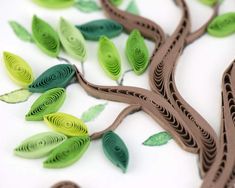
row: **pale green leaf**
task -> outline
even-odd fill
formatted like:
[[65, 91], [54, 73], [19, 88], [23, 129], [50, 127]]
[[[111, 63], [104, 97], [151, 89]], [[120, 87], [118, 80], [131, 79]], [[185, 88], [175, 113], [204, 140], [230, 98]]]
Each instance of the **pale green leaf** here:
[[100, 114], [105, 108], [107, 104], [108, 103], [103, 103], [105, 104], [99, 104], [91, 107], [86, 111], [83, 113], [81, 118], [84, 122], [88, 122], [94, 120], [97, 116], [101, 115]]
[[18, 38], [24, 41], [29, 42], [33, 42], [33, 39], [30, 33], [21, 25], [15, 21], [9, 21], [9, 23], [14, 32]]
[[138, 15], [140, 14], [140, 12], [135, 0], [132, 0], [128, 5], [126, 11], [133, 14]]
[[168, 141], [172, 139], [171, 135], [169, 133], [165, 132], [161, 132], [156, 134], [155, 134], [149, 137], [143, 144], [143, 145], [150, 146], [160, 146], [168, 143]]
[[93, 0], [77, 0], [74, 6], [79, 10], [83, 12], [88, 13], [97, 11], [101, 10], [101, 7]]

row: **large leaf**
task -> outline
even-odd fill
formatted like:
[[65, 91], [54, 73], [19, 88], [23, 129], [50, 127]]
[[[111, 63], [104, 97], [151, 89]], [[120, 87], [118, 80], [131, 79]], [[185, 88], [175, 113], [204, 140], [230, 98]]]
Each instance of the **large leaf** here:
[[53, 88], [60, 87], [65, 88], [71, 81], [74, 77], [75, 75], [75, 70], [73, 66], [68, 64], [60, 64], [52, 67], [47, 70], [40, 75], [28, 88], [30, 92], [34, 92], [42, 93], [48, 90]]
[[128, 5], [126, 11], [136, 15], [139, 15], [139, 9], [137, 5], [135, 0], [132, 0]]
[[107, 38], [108, 37], [102, 36], [99, 41], [98, 55], [98, 59], [101, 66], [105, 72], [110, 78], [114, 80], [118, 80], [121, 75], [121, 61], [120, 56], [117, 49], [112, 41]]
[[123, 0], [109, 0], [111, 4], [112, 4], [116, 6], [120, 6], [122, 4]]
[[34, 40], [36, 44], [42, 51], [48, 55], [53, 57], [57, 57], [59, 53], [60, 49], [60, 43], [59, 38], [55, 30], [46, 22], [34, 15], [33, 17], [32, 26], [32, 32]]
[[148, 65], [149, 59], [149, 54], [148, 49], [143, 38], [140, 33], [137, 29], [136, 29], [132, 31], [128, 38], [126, 45], [126, 49], [125, 49], [129, 64], [130, 64], [136, 74], [139, 75], [143, 73], [146, 69]]
[[83, 36], [79, 30], [77, 28], [67, 21], [65, 19], [61, 18], [60, 20], [59, 29], [59, 36], [62, 44], [65, 50], [68, 54], [81, 61], [85, 61], [87, 57], [87, 52], [86, 47], [85, 40]]
[[33, 136], [25, 140], [16, 148], [14, 150], [15, 155], [25, 158], [40, 158], [46, 156], [51, 151], [62, 143], [67, 139], [67, 137], [61, 134], [52, 132], [44, 132], [46, 133], [41, 133]]
[[76, 26], [82, 33], [87, 40], [98, 41], [101, 36], [105, 36], [111, 38], [115, 37], [121, 34], [123, 30], [123, 26], [117, 22], [113, 20], [107, 19], [99, 19], [101, 20], [97, 20], [86, 23], [82, 25], [78, 25]]
[[73, 6], [75, 2], [75, 0], [33, 0], [33, 2], [34, 2], [41, 6], [49, 8], [65, 8]]
[[129, 155], [128, 150], [125, 144], [122, 140], [118, 135], [111, 131], [105, 133], [102, 138], [102, 142], [103, 150], [108, 159], [115, 165], [120, 168], [121, 168], [124, 173], [126, 172], [129, 160]]
[[97, 11], [101, 10], [101, 7], [98, 5], [97, 4], [94, 0], [77, 0], [75, 4], [75, 7], [79, 10], [83, 12], [88, 13]]
[[44, 161], [44, 167], [49, 168], [63, 168], [73, 164], [74, 163], [80, 159], [87, 149], [90, 143], [90, 137], [88, 136], [80, 136], [78, 137], [73, 137], [68, 139], [58, 147], [51, 153], [46, 161]]
[[88, 122], [93, 120], [100, 115], [100, 114], [105, 108], [107, 104], [107, 103], [103, 104], [99, 104], [91, 107], [86, 111], [82, 114], [81, 118], [84, 122]]
[[65, 89], [61, 88], [55, 88], [48, 91], [43, 94], [35, 101], [31, 107], [29, 112], [25, 115], [26, 120], [31, 121], [36, 121], [43, 120], [43, 116], [47, 115], [48, 114], [57, 112], [64, 102], [66, 94], [65, 91], [66, 93]]
[[171, 135], [169, 133], [165, 132], [162, 132], [155, 134], [149, 137], [143, 144], [147, 146], [160, 146], [168, 143], [168, 141], [172, 139]]
[[50, 127], [56, 131], [64, 134], [70, 136], [83, 136], [88, 134], [87, 126], [83, 123], [83, 121], [71, 115], [63, 113], [55, 113], [51, 114], [44, 116], [44, 120], [48, 125]]
[[20, 57], [16, 55], [9, 52], [5, 52], [3, 53], [4, 63], [6, 68], [12, 80], [19, 84], [20, 86], [25, 87], [32, 83], [34, 79], [33, 75], [32, 70], [28, 63], [26, 62]]
[[30, 97], [32, 93], [30, 92], [26, 89], [19, 89], [14, 91], [13, 91], [9, 93], [4, 94], [0, 96], [0, 100], [7, 103], [14, 104], [23, 102], [27, 101], [29, 97]]
[[219, 0], [199, 0], [200, 2], [206, 5], [211, 6], [215, 5], [218, 1]]
[[33, 39], [30, 33], [21, 25], [18, 22], [14, 21], [9, 21], [9, 23], [14, 32], [18, 38], [24, 41], [29, 42], [33, 42]]
[[217, 37], [224, 37], [232, 34], [235, 33], [235, 12], [231, 12], [220, 15], [213, 19], [211, 23], [208, 26], [207, 30], [210, 35]]

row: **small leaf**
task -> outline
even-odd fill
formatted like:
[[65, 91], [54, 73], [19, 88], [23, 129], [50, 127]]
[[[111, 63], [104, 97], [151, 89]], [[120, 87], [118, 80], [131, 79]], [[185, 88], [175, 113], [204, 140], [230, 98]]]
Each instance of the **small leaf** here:
[[139, 75], [143, 73], [147, 68], [149, 61], [149, 54], [148, 49], [144, 41], [144, 39], [141, 35], [139, 31], [136, 29], [134, 29], [128, 38], [126, 45], [126, 49], [125, 49], [129, 64], [130, 64], [136, 74]]
[[75, 70], [73, 66], [68, 64], [58, 64], [60, 65], [56, 65], [50, 68], [44, 72], [28, 87], [29, 91], [35, 93], [35, 92], [42, 93], [50, 89], [57, 88], [62, 87], [60, 88], [65, 88], [71, 81], [74, 78], [75, 74]]
[[105, 108], [107, 104], [107, 103], [103, 104], [99, 104], [91, 107], [86, 111], [83, 113], [81, 118], [84, 122], [88, 122], [93, 120], [100, 115], [100, 114]]
[[74, 163], [80, 159], [87, 149], [90, 143], [90, 137], [88, 136], [81, 136], [77, 137], [73, 137], [68, 139], [59, 146], [50, 154], [48, 158], [43, 164], [45, 168], [63, 168], [73, 164]]
[[117, 22], [113, 20], [107, 19], [102, 19], [98, 20], [92, 21], [82, 25], [78, 25], [76, 26], [82, 33], [87, 40], [98, 41], [101, 36], [105, 36], [111, 38], [115, 37], [121, 34], [123, 30], [123, 26]]
[[0, 96], [0, 100], [7, 103], [12, 104], [20, 103], [23, 102], [27, 101], [29, 97], [30, 97], [32, 93], [30, 92], [26, 89], [18, 89], [20, 90], [16, 90], [9, 93], [4, 94]]
[[97, 4], [94, 0], [77, 0], [75, 4], [75, 7], [81, 11], [87, 13], [93, 12], [101, 10], [101, 7], [98, 5]]
[[235, 33], [235, 12], [231, 12], [220, 15], [213, 19], [211, 23], [208, 26], [207, 30], [210, 35], [217, 37], [224, 37], [232, 34]]
[[128, 150], [125, 144], [122, 140], [118, 135], [111, 131], [109, 131], [103, 135], [102, 140], [103, 150], [106, 156], [113, 164], [122, 169], [122, 170], [125, 174], [128, 165], [129, 159], [129, 155]]
[[86, 47], [85, 40], [83, 36], [79, 30], [74, 26], [64, 19], [62, 18], [60, 19], [59, 32], [59, 36], [62, 44], [65, 50], [68, 54], [81, 61], [85, 61], [87, 57], [87, 52]]
[[215, 5], [218, 1], [219, 0], [199, 0], [200, 2], [206, 5], [211, 6]]
[[47, 125], [56, 131], [64, 134], [68, 136], [83, 136], [88, 134], [87, 126], [83, 123], [83, 121], [71, 115], [63, 113], [53, 113], [55, 114], [51, 114], [44, 116], [44, 120]]
[[26, 62], [20, 57], [16, 55], [9, 52], [5, 52], [3, 53], [4, 63], [8, 73], [12, 80], [19, 84], [20, 86], [25, 87], [32, 83], [34, 79], [31, 67], [29, 66], [27, 62]]
[[109, 0], [111, 4], [113, 4], [115, 6], [120, 6], [122, 4], [123, 0]]
[[61, 134], [52, 132], [44, 132], [46, 133], [41, 133], [33, 136], [23, 141], [14, 151], [15, 155], [25, 158], [40, 158], [45, 156], [51, 152], [49, 151], [51, 151], [62, 143], [67, 139], [67, 137]]
[[135, 0], [132, 0], [128, 5], [126, 11], [135, 15], [139, 15], [139, 11], [140, 12]]
[[42, 6], [48, 8], [56, 8], [54, 9], [61, 8], [65, 8], [73, 6], [75, 2], [75, 0], [33, 0], [33, 2], [34, 2], [40, 6]]
[[33, 17], [32, 26], [32, 32], [34, 40], [36, 44], [42, 51], [48, 55], [53, 57], [57, 57], [59, 53], [60, 49], [60, 43], [59, 38], [55, 30], [46, 22], [34, 15]]
[[172, 139], [171, 135], [169, 133], [165, 132], [162, 132], [155, 134], [148, 138], [143, 144], [147, 146], [160, 146], [168, 143], [168, 141]]
[[43, 94], [35, 101], [31, 107], [29, 112], [25, 115], [26, 120], [31, 121], [38, 121], [43, 120], [43, 116], [44, 116], [48, 114], [57, 112], [64, 102], [66, 95], [65, 90], [62, 88], [55, 88], [48, 91]]
[[17, 37], [23, 41], [29, 42], [33, 42], [33, 39], [30, 33], [21, 25], [15, 21], [9, 21], [9, 23], [10, 25]]
[[107, 38], [108, 37], [102, 36], [99, 41], [98, 55], [98, 59], [101, 66], [105, 72], [110, 78], [114, 80], [118, 80], [121, 75], [121, 61], [120, 56], [117, 49], [112, 41]]

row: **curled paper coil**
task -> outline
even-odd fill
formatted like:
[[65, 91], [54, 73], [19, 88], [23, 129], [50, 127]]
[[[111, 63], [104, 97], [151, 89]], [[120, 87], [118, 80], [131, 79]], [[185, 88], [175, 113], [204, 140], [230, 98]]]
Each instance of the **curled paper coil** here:
[[6, 67], [7, 71], [12, 79], [14, 81], [23, 87], [25, 87], [32, 83], [34, 79], [34, 78], [31, 67], [29, 66], [27, 62], [26, 62], [20, 57], [16, 55], [9, 52], [4, 52], [3, 55], [5, 67]]
[[83, 122], [83, 121], [71, 115], [63, 113], [53, 113], [55, 114], [51, 114], [44, 116], [44, 120], [48, 125], [50, 127], [56, 131], [64, 134], [70, 136], [78, 136], [87, 135], [88, 133], [87, 127]]
[[74, 5], [75, 1], [76, 0], [33, 0], [35, 3], [41, 6], [49, 8], [64, 8], [69, 7]]
[[33, 38], [36, 44], [42, 51], [48, 55], [53, 57], [57, 57], [59, 53], [60, 49], [60, 43], [59, 38], [55, 30], [47, 23], [35, 15], [33, 16], [32, 27], [32, 32]]
[[44, 167], [49, 168], [63, 168], [73, 164], [74, 163], [80, 159], [87, 149], [90, 143], [90, 137], [88, 136], [80, 136], [78, 137], [73, 137], [68, 139], [55, 149], [49, 156], [45, 162], [44, 160]]
[[52, 113], [57, 112], [64, 102], [66, 96], [66, 92], [65, 89], [61, 88], [55, 88], [48, 91], [43, 94], [35, 101], [31, 107], [29, 112], [25, 115], [26, 120], [31, 121], [38, 121], [43, 120], [43, 116]]
[[120, 56], [117, 49], [112, 41], [108, 39], [109, 38], [102, 36], [99, 41], [98, 58], [100, 64], [103, 69], [110, 78], [114, 80], [118, 80], [121, 74], [121, 61]]
[[65, 87], [67, 86], [74, 77], [75, 75], [75, 70], [73, 66], [72, 65], [64, 64], [59, 64], [61, 65], [56, 65], [50, 68], [41, 74], [28, 88], [30, 92], [36, 92], [41, 93], [53, 88], [60, 87], [64, 88]]
[[51, 132], [44, 132], [46, 133], [41, 133], [33, 136], [23, 141], [14, 151], [15, 155], [25, 158], [40, 158], [45, 156], [51, 151], [65, 141], [67, 138], [65, 135], [57, 133]]
[[115, 165], [122, 169], [122, 170], [125, 174], [128, 165], [129, 159], [129, 155], [128, 150], [125, 144], [122, 140], [118, 135], [111, 131], [105, 133], [102, 138], [102, 143], [104, 152], [108, 159]]
[[79, 30], [77, 28], [67, 21], [65, 19], [61, 18], [60, 20], [59, 29], [59, 36], [62, 44], [66, 52], [75, 58], [81, 61], [85, 61], [87, 57], [87, 52], [85, 42], [85, 40], [83, 36]]
[[86, 40], [98, 41], [101, 36], [105, 36], [109, 38], [112, 38], [117, 36], [121, 34], [123, 30], [123, 29], [122, 25], [115, 21], [110, 19], [99, 19], [101, 20], [96, 20], [86, 23], [82, 25], [78, 25], [76, 26], [82, 33]]
[[137, 29], [136, 29], [132, 31], [128, 38], [126, 45], [126, 53], [128, 60], [128, 61], [136, 74], [139, 75], [143, 73], [146, 69], [148, 65], [149, 59], [149, 55], [148, 50], [143, 38], [140, 33]]

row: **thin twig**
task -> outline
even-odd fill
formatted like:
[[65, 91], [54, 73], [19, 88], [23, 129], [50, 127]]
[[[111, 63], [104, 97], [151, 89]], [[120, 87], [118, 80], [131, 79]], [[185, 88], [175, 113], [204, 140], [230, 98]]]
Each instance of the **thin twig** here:
[[73, 64], [67, 59], [62, 57], [57, 56], [56, 58], [60, 61], [63, 61], [69, 64]]
[[84, 62], [81, 62], [81, 67], [83, 76], [85, 77], [85, 73]]
[[125, 71], [122, 76], [120, 80], [119, 85], [122, 86], [124, 81], [124, 78], [126, 74], [133, 71], [133, 69], [129, 69]]

